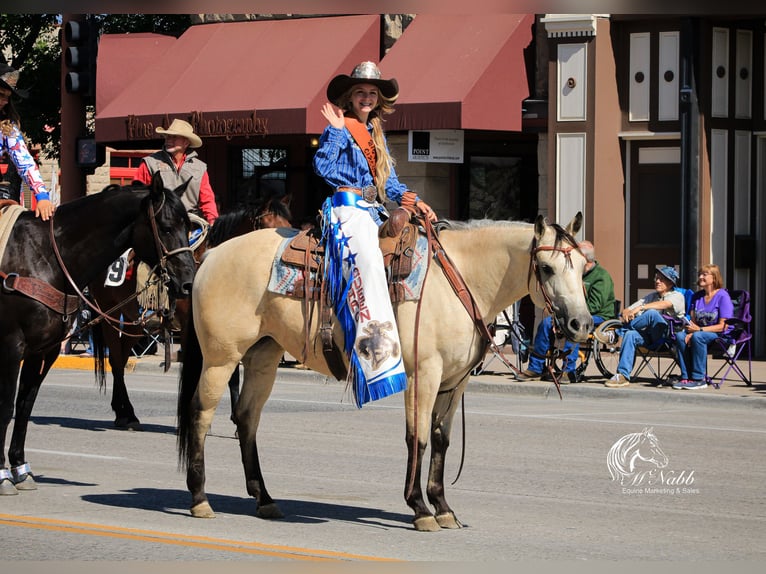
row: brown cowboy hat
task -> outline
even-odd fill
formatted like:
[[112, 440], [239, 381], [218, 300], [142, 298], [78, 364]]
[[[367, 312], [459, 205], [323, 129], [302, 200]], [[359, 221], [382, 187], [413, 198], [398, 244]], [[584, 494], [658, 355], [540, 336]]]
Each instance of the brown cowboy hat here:
[[27, 96], [27, 92], [16, 88], [19, 77], [19, 72], [9, 65], [4, 60], [0, 60], [0, 87], [10, 89], [12, 93], [19, 97], [24, 98]]
[[168, 128], [157, 127], [155, 131], [163, 136], [168, 135], [173, 135], [185, 137], [190, 141], [190, 148], [198, 148], [202, 146], [202, 141], [200, 137], [194, 133], [192, 126], [186, 121], [178, 119], [174, 119]]
[[393, 78], [387, 80], [381, 79], [381, 75], [380, 71], [375, 63], [370, 61], [365, 61], [356, 66], [350, 75], [339, 75], [333, 78], [330, 82], [327, 89], [327, 97], [329, 101], [337, 105], [339, 99], [348, 89], [357, 84], [371, 84], [377, 86], [384, 97], [391, 99], [395, 99], [398, 95], [399, 90], [397, 81]]

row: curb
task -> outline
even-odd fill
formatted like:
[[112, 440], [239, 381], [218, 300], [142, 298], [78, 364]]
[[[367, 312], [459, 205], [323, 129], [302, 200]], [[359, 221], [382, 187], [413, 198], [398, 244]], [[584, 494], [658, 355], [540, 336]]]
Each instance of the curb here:
[[[639, 383], [627, 388], [611, 389], [597, 383], [577, 383], [573, 384], [560, 385], [562, 401], [572, 397], [588, 398], [600, 398], [619, 401], [628, 400], [643, 400], [663, 404], [690, 404], [711, 405], [716, 404], [727, 405], [746, 405], [756, 408], [766, 408], [766, 396], [741, 396], [716, 394], [717, 390], [712, 388], [697, 390], [678, 390], [667, 387], [659, 387], [645, 386]], [[489, 381], [484, 378], [472, 378], [467, 390], [490, 393], [503, 393], [560, 400], [554, 384], [549, 382], [521, 382], [510, 379], [502, 382]]]
[[[643, 400], [661, 404], [738, 405], [745, 405], [755, 408], [766, 408], [766, 396], [719, 394], [716, 389], [710, 388], [696, 391], [688, 390], [675, 390], [669, 387], [655, 387], [637, 383], [625, 388], [611, 389], [600, 384], [587, 382], [561, 385], [561, 399], [553, 383], [538, 381], [522, 382], [505, 375], [479, 375], [470, 379], [467, 392], [499, 393], [538, 398], [565, 400], [573, 398], [596, 398], [620, 401], [627, 400]], [[174, 361], [167, 372], [164, 371], [164, 363], [155, 359], [147, 360], [131, 357], [125, 371], [137, 374], [179, 377], [181, 364]], [[94, 370], [94, 362], [92, 358], [61, 355], [52, 368]], [[279, 367], [278, 375], [323, 382], [328, 378], [319, 372], [291, 367]]]
[[[85, 357], [78, 355], [59, 355], [52, 367], [52, 369], [86, 370], [91, 371], [95, 371], [95, 361], [93, 357]], [[134, 372], [137, 365], [137, 359], [134, 357], [130, 357], [125, 367], [125, 372], [128, 373]], [[105, 368], [106, 372], [111, 372], [111, 368], [107, 359], [105, 361]]]

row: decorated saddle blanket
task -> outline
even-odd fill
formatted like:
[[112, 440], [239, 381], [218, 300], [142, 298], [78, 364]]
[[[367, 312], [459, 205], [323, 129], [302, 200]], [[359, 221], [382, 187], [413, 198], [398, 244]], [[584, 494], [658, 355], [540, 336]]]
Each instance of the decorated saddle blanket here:
[[0, 210], [0, 264], [3, 258], [9, 237], [18, 216], [27, 209], [17, 204], [10, 204], [12, 205], [3, 206]]
[[[309, 299], [315, 300], [319, 298], [321, 290], [321, 268], [324, 256], [324, 247], [311, 230], [300, 232], [282, 241], [274, 258], [268, 290], [272, 292], [298, 298], [305, 298], [308, 284]], [[408, 224], [397, 237], [381, 237], [379, 241], [389, 282], [389, 292], [393, 303], [409, 300], [419, 300], [426, 271], [427, 241], [423, 235], [419, 234], [416, 225]]]

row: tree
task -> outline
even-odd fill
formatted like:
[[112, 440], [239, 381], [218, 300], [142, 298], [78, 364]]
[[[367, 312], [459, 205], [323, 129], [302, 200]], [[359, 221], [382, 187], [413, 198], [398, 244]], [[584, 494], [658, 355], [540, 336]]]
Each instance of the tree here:
[[[45, 157], [58, 157], [60, 136], [61, 76], [62, 55], [59, 37], [61, 25], [61, 14], [0, 14], [0, 49], [10, 65], [21, 71], [18, 88], [27, 90], [29, 97], [17, 103], [22, 122], [22, 128], [28, 140], [41, 145]], [[95, 17], [101, 33], [124, 33], [151, 32], [179, 36], [193, 23], [189, 14], [100, 14]]]
[[[60, 96], [60, 68], [61, 52], [57, 34], [60, 18], [54, 14], [0, 14], [0, 47], [10, 65], [21, 71], [18, 88], [28, 91], [29, 97], [18, 102], [18, 108], [22, 121], [22, 129], [29, 140], [42, 145], [47, 155], [57, 155]], [[47, 131], [46, 126], [54, 127], [53, 131]]]

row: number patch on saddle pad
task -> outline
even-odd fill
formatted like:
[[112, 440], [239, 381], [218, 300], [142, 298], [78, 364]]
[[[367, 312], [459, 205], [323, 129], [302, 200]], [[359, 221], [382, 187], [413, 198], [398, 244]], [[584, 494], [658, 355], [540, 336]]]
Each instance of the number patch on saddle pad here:
[[117, 287], [122, 285], [126, 278], [129, 266], [128, 257], [130, 249], [128, 249], [116, 260], [109, 267], [104, 285], [108, 287]]

